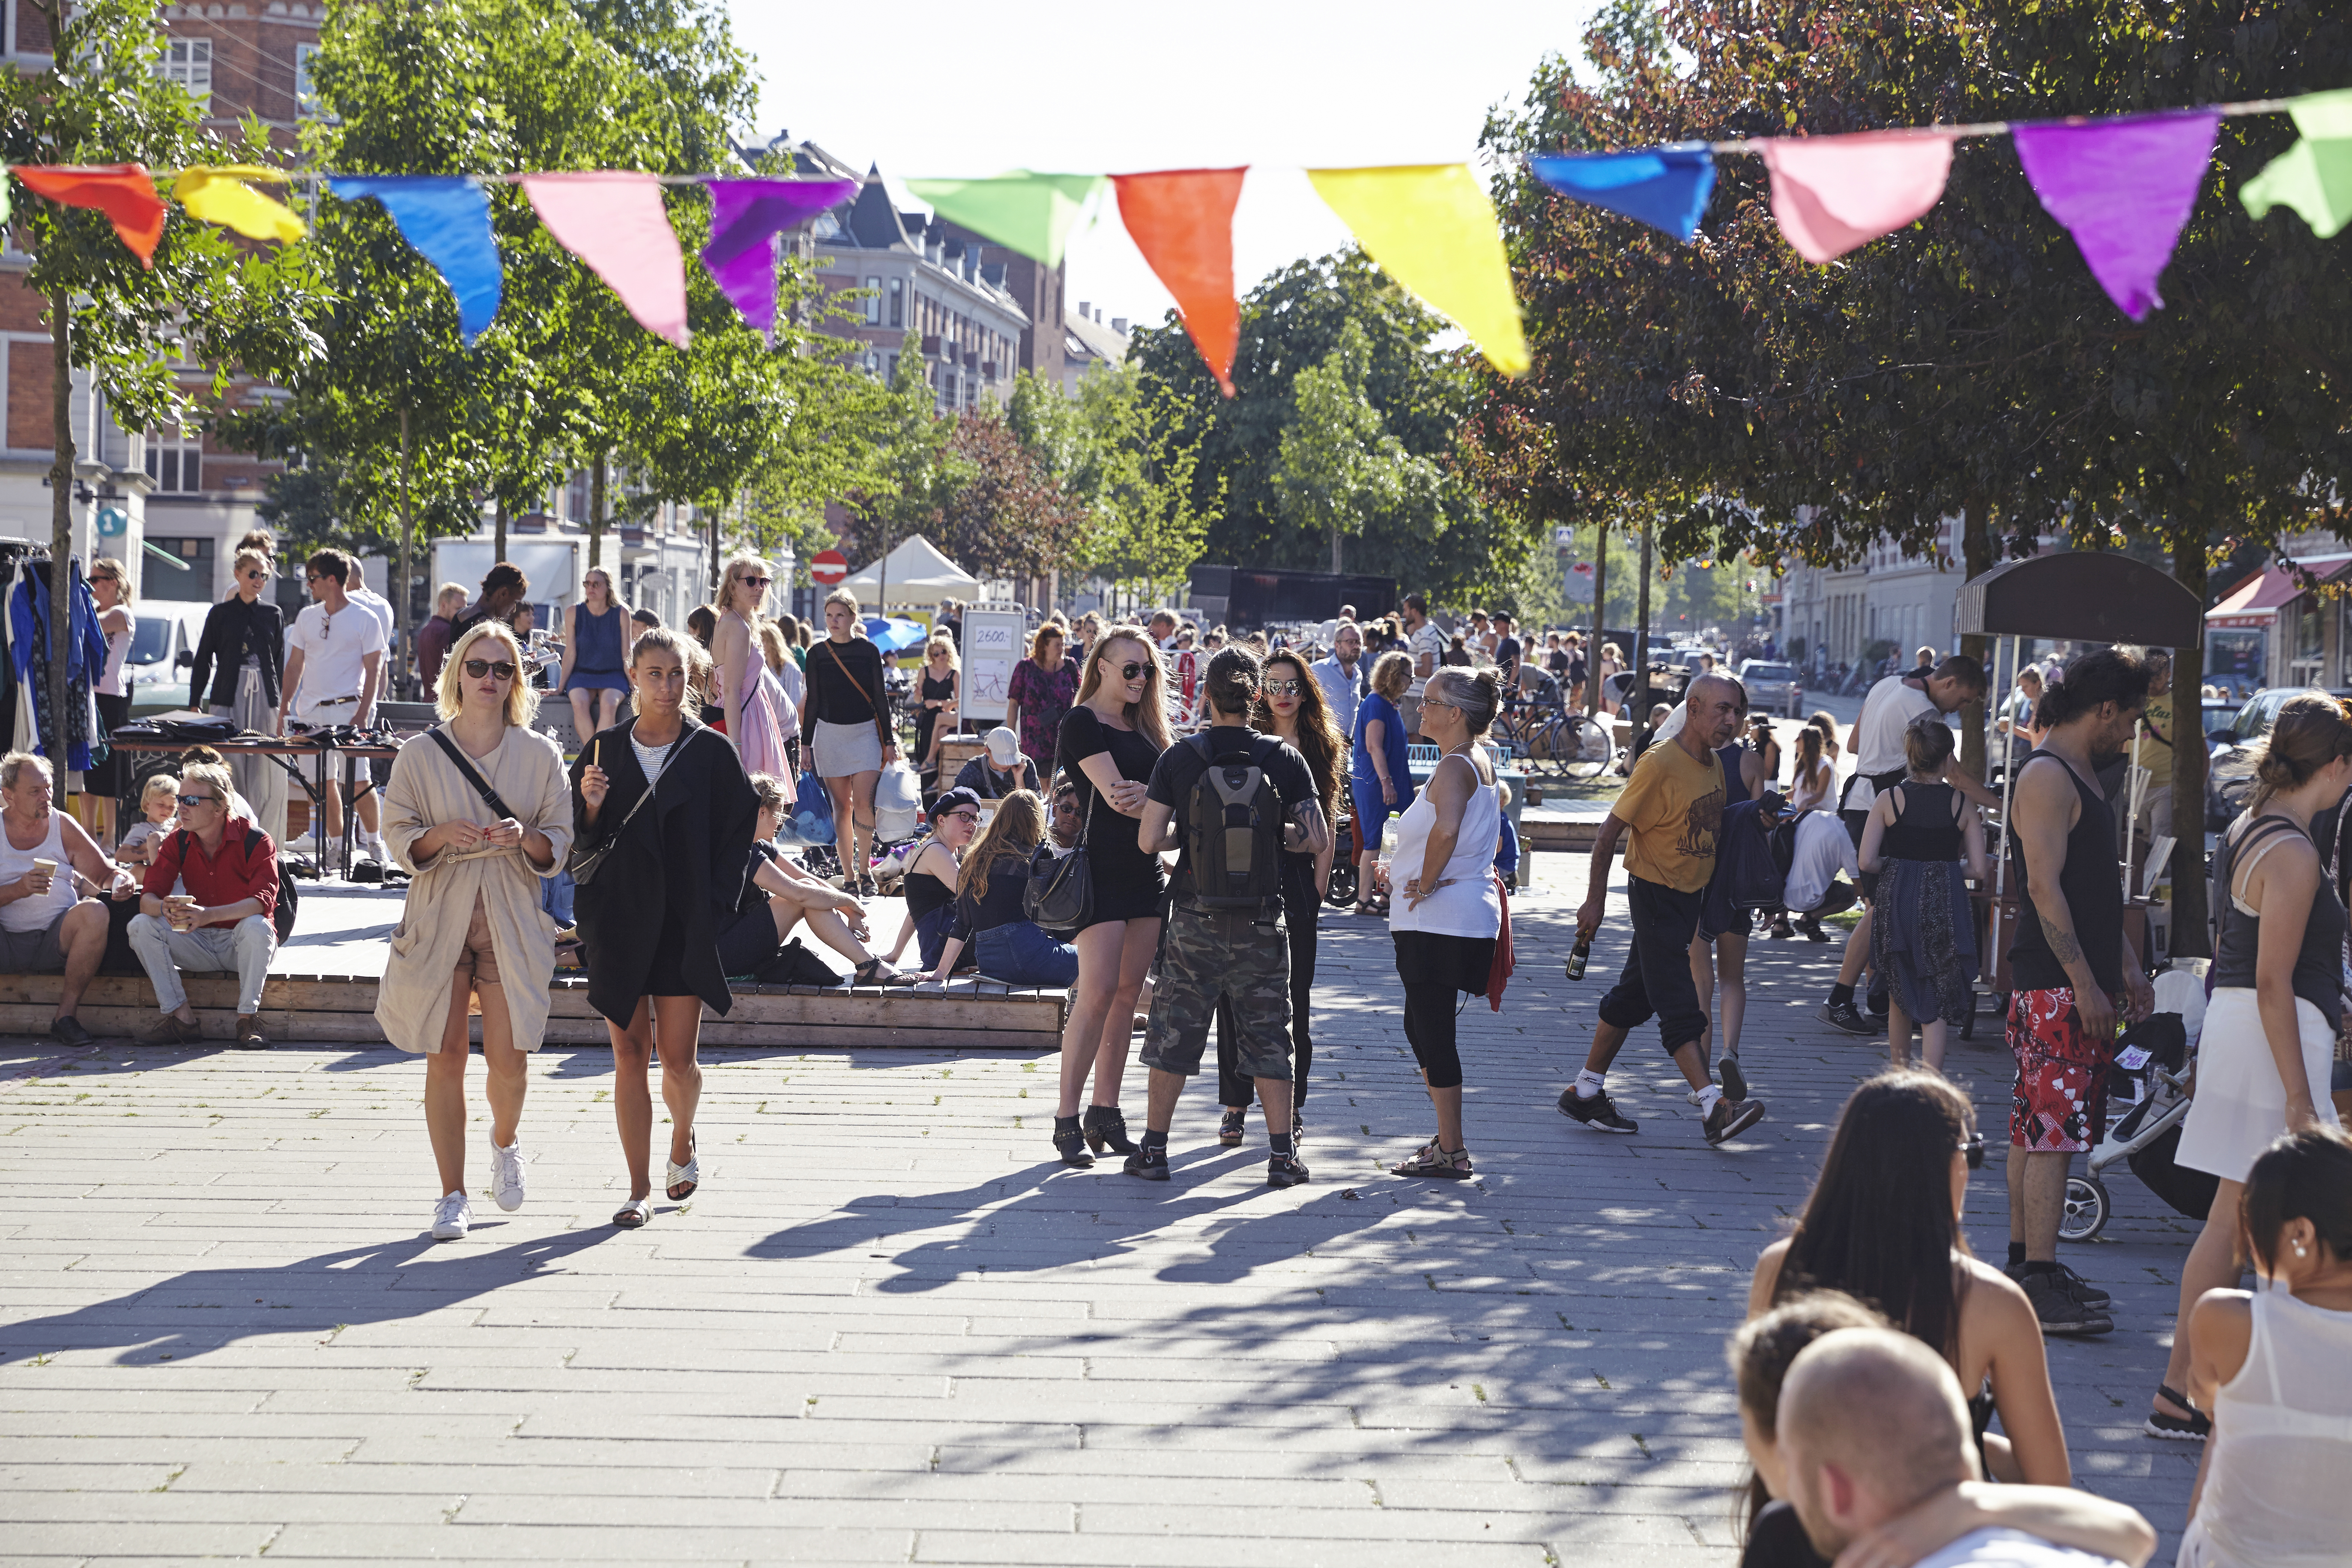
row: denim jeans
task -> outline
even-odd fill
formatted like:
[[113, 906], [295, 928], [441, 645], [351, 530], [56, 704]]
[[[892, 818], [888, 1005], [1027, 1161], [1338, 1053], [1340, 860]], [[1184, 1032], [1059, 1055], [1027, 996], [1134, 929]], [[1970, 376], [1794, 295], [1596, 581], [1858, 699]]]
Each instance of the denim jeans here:
[[1074, 945], [1055, 940], [1032, 921], [1017, 921], [979, 931], [974, 943], [979, 971], [984, 976], [1012, 984], [1066, 989], [1076, 984], [1079, 962]]
[[133, 917], [128, 927], [129, 941], [149, 976], [162, 1012], [173, 1013], [187, 1001], [180, 972], [231, 971], [239, 974], [239, 1015], [257, 1014], [277, 936], [270, 920], [258, 914], [244, 918], [234, 927], [205, 927], [184, 932], [173, 931], [163, 917], [143, 914]]

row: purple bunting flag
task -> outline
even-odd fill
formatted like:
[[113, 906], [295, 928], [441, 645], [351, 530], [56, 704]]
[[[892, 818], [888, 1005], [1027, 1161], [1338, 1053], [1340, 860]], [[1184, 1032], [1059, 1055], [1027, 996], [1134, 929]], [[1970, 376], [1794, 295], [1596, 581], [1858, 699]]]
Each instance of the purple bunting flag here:
[[2220, 115], [2203, 110], [2064, 123], [2019, 124], [2013, 133], [2021, 161], [2042, 204], [2074, 237], [2090, 269], [2118, 308], [2136, 322], [2164, 304], [2157, 286], [2196, 202], [2214, 145]]
[[759, 330], [772, 346], [776, 311], [775, 236], [856, 195], [858, 184], [851, 180], [715, 179], [708, 184], [712, 197], [711, 238], [700, 254], [709, 273], [749, 324]]

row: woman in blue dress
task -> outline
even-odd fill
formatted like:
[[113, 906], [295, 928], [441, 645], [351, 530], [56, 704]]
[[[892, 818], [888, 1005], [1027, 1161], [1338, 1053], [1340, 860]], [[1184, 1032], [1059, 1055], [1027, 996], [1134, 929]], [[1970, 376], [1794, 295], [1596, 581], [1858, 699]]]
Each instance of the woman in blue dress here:
[[602, 567], [591, 567], [583, 578], [583, 599], [568, 608], [563, 653], [563, 689], [570, 697], [576, 734], [583, 748], [593, 734], [615, 723], [629, 685], [624, 668], [625, 631], [629, 630], [626, 609], [614, 599], [610, 577]]
[[1350, 790], [1358, 877], [1357, 914], [1383, 915], [1385, 902], [1375, 898], [1373, 868], [1379, 858], [1386, 821], [1412, 805], [1415, 792], [1409, 769], [1405, 722], [1396, 703], [1410, 685], [1414, 663], [1407, 653], [1384, 653], [1373, 666], [1370, 691], [1359, 705], [1351, 749]]

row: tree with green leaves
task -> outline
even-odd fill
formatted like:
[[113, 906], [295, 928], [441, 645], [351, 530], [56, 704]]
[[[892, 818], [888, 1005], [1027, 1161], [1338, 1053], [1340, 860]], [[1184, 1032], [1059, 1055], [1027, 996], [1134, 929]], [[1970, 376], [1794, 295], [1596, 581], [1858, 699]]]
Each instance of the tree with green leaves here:
[[[53, 561], [69, 558], [77, 457], [70, 406], [72, 371], [86, 371], [121, 428], [137, 431], [161, 425], [194, 426], [240, 371], [258, 376], [288, 375], [316, 361], [323, 347], [304, 321], [316, 284], [307, 247], [256, 247], [220, 229], [173, 212], [148, 266], [131, 251], [100, 212], [23, 198], [13, 214], [18, 244], [34, 257], [26, 282], [45, 302], [50, 329]], [[0, 153], [9, 164], [139, 163], [164, 173], [194, 165], [273, 161], [264, 129], [250, 123], [234, 146], [202, 132], [202, 109], [185, 90], [158, 76], [160, 0], [32, 0], [52, 39], [51, 65], [37, 74], [0, 73]], [[48, 711], [66, 713], [68, 615], [52, 615]], [[208, 396], [192, 400], [178, 386], [173, 361], [215, 366]]]
[[1278, 513], [1306, 531], [1328, 532], [1331, 574], [1342, 573], [1342, 535], [1361, 533], [1368, 517], [1385, 514], [1402, 495], [1409, 466], [1431, 461], [1408, 455], [1364, 393], [1370, 347], [1360, 321], [1346, 321], [1338, 342], [1321, 363], [1302, 369], [1292, 383], [1293, 415], [1280, 434], [1271, 483]]

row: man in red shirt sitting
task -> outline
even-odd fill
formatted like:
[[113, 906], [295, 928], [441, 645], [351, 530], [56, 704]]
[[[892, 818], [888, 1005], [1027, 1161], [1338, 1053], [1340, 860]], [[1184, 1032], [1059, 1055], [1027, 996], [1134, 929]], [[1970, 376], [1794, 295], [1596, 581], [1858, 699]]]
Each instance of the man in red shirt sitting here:
[[193, 1043], [204, 1037], [181, 982], [180, 971], [235, 971], [240, 979], [236, 1045], [241, 1048], [267, 1048], [257, 1016], [277, 937], [272, 918], [279, 889], [276, 846], [251, 821], [229, 816], [232, 784], [226, 766], [199, 763], [184, 768], [179, 800], [181, 827], [163, 841], [146, 873], [141, 913], [130, 921], [128, 936], [153, 986], [164, 1019], [152, 1038], [162, 1044]]

